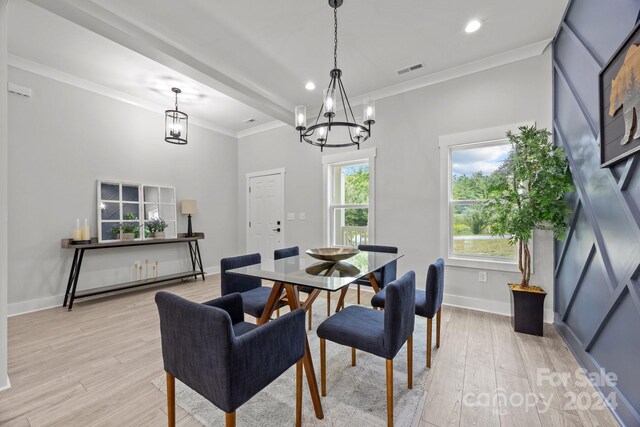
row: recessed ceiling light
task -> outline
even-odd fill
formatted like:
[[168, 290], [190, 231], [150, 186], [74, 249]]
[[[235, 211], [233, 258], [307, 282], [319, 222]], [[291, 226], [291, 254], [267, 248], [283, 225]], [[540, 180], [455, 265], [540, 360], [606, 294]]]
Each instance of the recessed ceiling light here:
[[312, 82], [310, 81], [306, 83], [305, 88], [310, 91], [314, 90], [316, 87], [316, 85]]
[[481, 28], [482, 24], [482, 22], [476, 19], [469, 21], [465, 28], [465, 32], [468, 33], [473, 33], [477, 31]]

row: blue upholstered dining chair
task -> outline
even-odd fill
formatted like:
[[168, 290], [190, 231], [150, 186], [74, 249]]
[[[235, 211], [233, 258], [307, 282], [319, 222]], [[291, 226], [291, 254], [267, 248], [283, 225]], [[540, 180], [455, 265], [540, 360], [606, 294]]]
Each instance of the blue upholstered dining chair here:
[[159, 312], [163, 360], [167, 379], [168, 426], [175, 426], [175, 377], [226, 413], [226, 427], [235, 427], [237, 409], [296, 363], [296, 426], [301, 424], [302, 386], [302, 359], [305, 350], [306, 336], [303, 310], [298, 309], [262, 326], [244, 322], [242, 294], [235, 293], [204, 303], [196, 303], [166, 292], [158, 292], [155, 297]]
[[[380, 269], [373, 272], [374, 278], [382, 290], [387, 284], [396, 279], [397, 261], [393, 261]], [[362, 251], [376, 252], [396, 254], [398, 253], [398, 248], [390, 246], [372, 245], [361, 244], [357, 248]], [[360, 285], [372, 287], [371, 283], [367, 276], [356, 280], [357, 288], [357, 304], [360, 304]]]
[[[233, 269], [261, 263], [261, 257], [259, 253], [224, 258], [220, 260], [221, 272], [221, 292], [222, 296], [237, 292], [242, 294], [243, 310], [248, 314], [259, 319], [262, 315], [272, 289], [269, 287], [262, 286], [262, 282], [260, 278], [236, 275], [227, 273], [227, 271]], [[280, 308], [283, 304], [280, 300], [275, 308]]]
[[[274, 260], [278, 260], [295, 256], [299, 256], [299, 247], [297, 246], [285, 248], [274, 250]], [[313, 288], [304, 286], [297, 286], [298, 292], [304, 293], [308, 295], [313, 291]], [[312, 328], [312, 306], [309, 306], [308, 315], [308, 329], [311, 330]]]
[[385, 288], [388, 295], [387, 308], [384, 312], [356, 305], [349, 306], [330, 317], [318, 326], [317, 333], [320, 338], [321, 368], [321, 385], [322, 395], [326, 397], [326, 340], [347, 346], [352, 347], [352, 366], [356, 364], [356, 349], [367, 352], [386, 359], [387, 403], [387, 425], [393, 427], [393, 359], [406, 341], [407, 343], [408, 371], [408, 388], [412, 389], [412, 370], [413, 342], [412, 337], [415, 319], [414, 311], [415, 301], [415, 274], [412, 270], [398, 279], [388, 284]]
[[[427, 368], [431, 368], [432, 336], [432, 320], [437, 314], [436, 330], [436, 348], [440, 348], [440, 336], [442, 311], [441, 307], [443, 299], [444, 287], [444, 260], [441, 257], [428, 267], [425, 292], [417, 289], [415, 303], [415, 314], [427, 318], [427, 349], [426, 364]], [[384, 308], [385, 304], [386, 292], [383, 290], [372, 297], [371, 303], [373, 307]]]

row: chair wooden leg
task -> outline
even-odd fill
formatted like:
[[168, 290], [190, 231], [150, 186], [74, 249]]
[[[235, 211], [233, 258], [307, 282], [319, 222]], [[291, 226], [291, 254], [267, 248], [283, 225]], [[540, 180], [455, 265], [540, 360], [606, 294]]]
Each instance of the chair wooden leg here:
[[427, 349], [426, 364], [427, 368], [430, 368], [431, 362], [432, 340], [432, 319], [428, 317], [427, 322]]
[[388, 427], [393, 427], [393, 359], [386, 359], [386, 371], [387, 393], [387, 423]]
[[356, 367], [356, 350], [353, 346], [351, 349], [352, 357], [352, 366]]
[[441, 306], [438, 310], [437, 314], [436, 331], [436, 348], [440, 348], [440, 342], [441, 322], [442, 312], [442, 308]]
[[296, 363], [296, 427], [301, 427], [302, 421], [302, 401], [303, 377], [302, 379], [303, 366], [302, 359]]
[[357, 284], [357, 304], [360, 305], [360, 284]]
[[330, 317], [331, 313], [331, 292], [329, 291], [327, 291], [327, 317]]
[[326, 395], [326, 339], [320, 339], [320, 354], [321, 386], [321, 394], [324, 398]]
[[234, 411], [235, 412], [225, 413], [225, 426], [228, 427], [236, 427], [236, 412]]
[[308, 330], [312, 330], [312, 306], [309, 306], [308, 315]]
[[413, 334], [412, 334], [408, 337], [407, 344], [407, 364], [408, 370], [407, 368], [408, 376], [408, 389], [412, 389], [413, 364]]
[[166, 380], [167, 400], [168, 427], [175, 427], [176, 420], [175, 411], [175, 377], [168, 372], [166, 372]]
[[280, 316], [280, 308], [278, 308], [276, 312], [277, 314], [278, 319]]

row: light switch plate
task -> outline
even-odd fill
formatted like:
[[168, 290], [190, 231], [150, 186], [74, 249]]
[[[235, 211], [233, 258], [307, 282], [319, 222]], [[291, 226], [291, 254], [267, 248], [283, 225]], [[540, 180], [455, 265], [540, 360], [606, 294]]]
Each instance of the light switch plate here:
[[294, 213], [287, 213], [287, 220], [295, 220], [296, 218], [296, 214]]
[[299, 219], [302, 220], [306, 220], [306, 212], [300, 212], [299, 215]]

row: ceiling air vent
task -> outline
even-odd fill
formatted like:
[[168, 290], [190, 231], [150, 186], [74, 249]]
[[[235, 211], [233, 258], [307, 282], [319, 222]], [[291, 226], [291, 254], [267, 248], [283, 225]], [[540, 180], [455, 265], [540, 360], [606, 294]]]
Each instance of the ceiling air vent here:
[[398, 75], [402, 75], [410, 72], [418, 70], [424, 67], [422, 63], [418, 63], [418, 64], [413, 65], [399, 70], [397, 71]]

